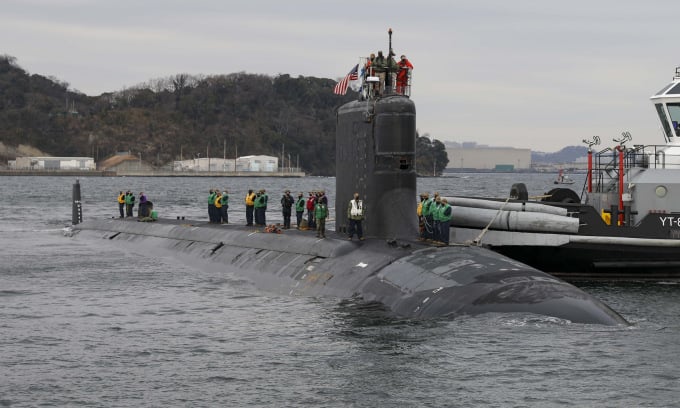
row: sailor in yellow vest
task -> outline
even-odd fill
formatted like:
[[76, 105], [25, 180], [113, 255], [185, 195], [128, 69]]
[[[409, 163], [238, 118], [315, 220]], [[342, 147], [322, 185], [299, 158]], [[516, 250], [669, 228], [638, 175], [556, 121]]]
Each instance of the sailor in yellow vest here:
[[215, 197], [214, 204], [215, 208], [214, 213], [214, 223], [221, 224], [222, 216], [222, 200], [221, 202], [222, 195], [220, 191], [219, 190], [215, 190]]
[[254, 202], [256, 195], [251, 188], [249, 190], [245, 197], [246, 212], [246, 216], [247, 226], [252, 226], [253, 224], [254, 206]]
[[124, 218], [125, 214], [125, 196], [126, 196], [124, 192], [120, 191], [118, 198], [117, 198], [119, 206], [120, 218]]

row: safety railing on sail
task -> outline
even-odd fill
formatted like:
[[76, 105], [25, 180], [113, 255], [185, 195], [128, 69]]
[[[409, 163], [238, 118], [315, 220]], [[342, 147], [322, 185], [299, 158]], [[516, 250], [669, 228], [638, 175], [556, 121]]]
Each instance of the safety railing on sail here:
[[412, 77], [412, 70], [407, 67], [401, 67], [393, 61], [385, 67], [380, 67], [369, 64], [368, 59], [363, 59], [362, 79], [361, 94], [363, 99], [373, 99], [386, 96], [399, 95], [410, 97], [411, 93]]

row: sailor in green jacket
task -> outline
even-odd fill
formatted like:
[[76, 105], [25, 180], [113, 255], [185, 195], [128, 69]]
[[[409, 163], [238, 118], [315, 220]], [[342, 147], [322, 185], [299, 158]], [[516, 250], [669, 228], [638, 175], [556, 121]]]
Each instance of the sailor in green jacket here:
[[421, 211], [424, 222], [423, 234], [422, 238], [425, 240], [433, 239], [434, 235], [433, 213], [434, 205], [434, 199], [430, 198], [428, 193], [423, 193], [424, 200], [422, 203], [422, 207]]
[[208, 210], [209, 222], [211, 223], [215, 223], [216, 218], [215, 214], [216, 214], [215, 200], [217, 196], [216, 192], [212, 189], [209, 190], [208, 203]]
[[135, 197], [133, 193], [129, 191], [128, 190], [125, 197], [126, 211], [126, 216], [128, 217], [132, 217], [133, 215], [133, 210], [135, 201]]
[[300, 229], [303, 216], [306, 204], [306, 201], [302, 192], [300, 192], [297, 198], [295, 205], [296, 214], [297, 218], [297, 229]]
[[328, 217], [328, 208], [325, 202], [320, 198], [316, 202], [314, 211], [317, 227], [317, 237], [325, 238], [325, 224]]
[[267, 197], [262, 189], [257, 194], [254, 202], [255, 222], [256, 226], [266, 226], [266, 214], [265, 216], [267, 201]]
[[438, 241], [448, 245], [449, 243], [450, 228], [450, 224], [452, 217], [452, 207], [448, 203], [446, 198], [442, 198], [440, 207], [438, 208], [439, 228], [439, 236]]

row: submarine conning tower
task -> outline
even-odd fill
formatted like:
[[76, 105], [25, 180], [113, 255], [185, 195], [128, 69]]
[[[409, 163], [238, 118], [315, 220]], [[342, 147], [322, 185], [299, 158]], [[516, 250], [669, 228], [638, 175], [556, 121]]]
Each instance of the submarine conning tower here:
[[340, 107], [337, 114], [336, 149], [336, 231], [345, 233], [348, 227], [347, 208], [355, 192], [359, 193], [365, 207], [363, 227], [365, 236], [386, 239], [414, 239], [418, 235], [415, 157], [416, 135], [416, 122], [415, 105], [408, 96], [395, 94], [384, 97], [350, 102]]

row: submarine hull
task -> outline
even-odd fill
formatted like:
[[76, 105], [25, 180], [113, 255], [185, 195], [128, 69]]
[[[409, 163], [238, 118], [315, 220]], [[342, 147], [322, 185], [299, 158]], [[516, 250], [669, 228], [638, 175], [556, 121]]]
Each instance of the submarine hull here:
[[453, 317], [486, 313], [528, 313], [555, 317], [577, 323], [626, 324], [625, 320], [604, 304], [576, 287], [547, 274], [481, 247], [467, 246], [432, 247], [413, 242], [397, 242], [372, 239], [360, 242], [350, 242], [340, 237], [325, 239], [314, 238], [309, 232], [289, 230], [282, 234], [265, 233], [247, 227], [202, 225], [198, 223], [166, 221], [143, 223], [117, 219], [86, 221], [73, 227], [80, 239], [102, 239], [117, 245], [127, 245], [135, 250], [160, 256], [172, 256], [186, 263], [222, 268], [226, 272], [249, 279], [259, 288], [281, 294], [297, 296], [325, 296], [341, 298], [357, 297], [369, 302], [379, 302], [397, 317]]

